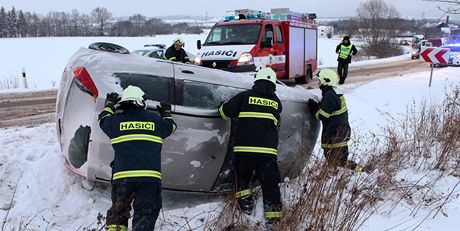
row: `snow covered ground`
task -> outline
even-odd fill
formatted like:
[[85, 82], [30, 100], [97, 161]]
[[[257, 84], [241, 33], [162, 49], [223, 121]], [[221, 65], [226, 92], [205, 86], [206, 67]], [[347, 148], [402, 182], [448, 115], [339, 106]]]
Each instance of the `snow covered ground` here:
[[[99, 186], [92, 190], [86, 189], [84, 181], [62, 166], [62, 159], [56, 137], [54, 124], [45, 124], [37, 127], [2, 129], [0, 135], [0, 220], [6, 220], [5, 230], [17, 229], [21, 224], [32, 230], [79, 230], [100, 227], [97, 223], [98, 212], [104, 214], [110, 205], [110, 191], [108, 187]], [[369, 131], [379, 133], [381, 127], [387, 123], [390, 116], [396, 117], [404, 113], [408, 104], [419, 103], [424, 99], [437, 104], [442, 101], [445, 89], [460, 84], [459, 68], [449, 67], [435, 70], [432, 87], [428, 88], [429, 72], [423, 72], [371, 82], [364, 85], [345, 85], [340, 87], [346, 97], [350, 115], [350, 121], [354, 132], [365, 134]], [[164, 192], [164, 209], [157, 224], [164, 230], [187, 230], [192, 227], [202, 231], [204, 223], [221, 208], [220, 198]], [[369, 231], [392, 230], [412, 230], [415, 224], [421, 221], [424, 215], [430, 214], [430, 210], [421, 210], [419, 217], [412, 217], [407, 207], [401, 203], [387, 216], [388, 208], [382, 208], [366, 222], [361, 230]], [[458, 196], [443, 209], [449, 216], [428, 216], [427, 220], [416, 230], [432, 230], [455, 231], [460, 225], [460, 200]], [[113, 38], [113, 42], [117, 42], [131, 49], [141, 46], [145, 43], [144, 38], [135, 38], [128, 42], [123, 38]], [[450, 176], [441, 187], [447, 190], [460, 180]], [[46, 88], [53, 78], [43, 78], [35, 83]], [[256, 212], [256, 219], [261, 219], [263, 213], [260, 200]], [[43, 68], [44, 73], [52, 73], [55, 67], [51, 63]], [[6, 66], [13, 66], [18, 59], [9, 59]], [[81, 40], [82, 46], [93, 41], [89, 38]], [[56, 37], [56, 45], [65, 40]], [[60, 45], [55, 51], [64, 50]], [[12, 47], [16, 41], [8, 41]], [[41, 66], [37, 65], [37, 71]]]
[[[151, 44], [156, 43], [170, 45], [176, 36], [180, 36], [186, 41], [185, 49], [193, 54], [197, 54], [196, 42], [198, 39], [205, 40], [208, 32], [206, 30], [203, 34], [197, 35], [184, 34], [182, 35], [160, 35], [153, 37], [62, 37], [40, 38], [22, 38], [0, 39], [0, 92], [13, 92], [24, 91], [22, 80], [22, 69], [24, 68], [26, 72], [28, 84], [30, 90], [41, 90], [55, 88], [59, 86], [59, 82], [64, 68], [70, 57], [81, 47], [88, 47], [89, 44], [97, 42], [108, 42], [118, 44], [125, 47], [131, 51], [142, 48], [146, 44]], [[318, 38], [318, 60], [321, 67], [335, 67], [337, 64], [335, 50], [336, 46], [340, 43], [341, 39], [336, 39]], [[404, 56], [381, 60], [352, 62], [352, 66], [366, 65], [403, 59], [410, 59], [410, 55], [402, 55]], [[7, 89], [3, 86], [6, 81], [16, 81], [19, 88], [13, 89]]]

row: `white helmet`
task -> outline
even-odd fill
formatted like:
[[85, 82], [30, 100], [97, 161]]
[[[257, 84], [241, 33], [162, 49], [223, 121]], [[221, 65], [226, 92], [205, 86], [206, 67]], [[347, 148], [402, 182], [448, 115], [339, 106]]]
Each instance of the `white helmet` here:
[[337, 86], [339, 82], [339, 78], [337, 73], [334, 70], [330, 69], [324, 69], [317, 72], [316, 75], [319, 79], [322, 86], [328, 86], [335, 87]]
[[120, 102], [124, 102], [131, 101], [138, 105], [138, 106], [142, 106], [144, 107], [146, 106], [144, 97], [145, 93], [138, 87], [130, 85], [123, 91], [122, 96]]
[[264, 80], [269, 81], [276, 85], [276, 78], [277, 80], [276, 72], [274, 71], [269, 67], [265, 67], [258, 71], [256, 75], [255, 74], [254, 82], [258, 81], [259, 80]]
[[173, 43], [178, 43], [183, 47], [185, 47], [185, 42], [181, 37], [177, 37], [177, 38], [173, 40]]

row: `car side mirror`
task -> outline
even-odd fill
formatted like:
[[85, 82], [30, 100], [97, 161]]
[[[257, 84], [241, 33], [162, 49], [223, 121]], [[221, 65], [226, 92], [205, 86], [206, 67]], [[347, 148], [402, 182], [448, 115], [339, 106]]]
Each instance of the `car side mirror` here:
[[201, 41], [202, 40], [197, 40], [197, 49], [200, 50], [202, 46]]

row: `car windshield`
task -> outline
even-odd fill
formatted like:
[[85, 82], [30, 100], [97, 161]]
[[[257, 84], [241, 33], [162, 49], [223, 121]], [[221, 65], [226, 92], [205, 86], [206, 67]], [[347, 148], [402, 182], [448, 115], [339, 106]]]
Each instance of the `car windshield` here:
[[134, 54], [143, 56], [151, 50], [136, 50], [132, 52]]
[[217, 26], [212, 29], [208, 36], [204, 45], [230, 45], [249, 44], [253, 44], [257, 43], [261, 26], [258, 24], [237, 24], [233, 25], [229, 25]]

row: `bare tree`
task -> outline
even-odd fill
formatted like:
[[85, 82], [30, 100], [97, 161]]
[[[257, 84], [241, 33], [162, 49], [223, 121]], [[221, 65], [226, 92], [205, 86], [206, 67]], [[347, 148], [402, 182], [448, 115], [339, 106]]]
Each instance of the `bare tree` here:
[[105, 8], [98, 7], [91, 12], [91, 16], [93, 20], [94, 23], [97, 24], [98, 28], [98, 35], [100, 35], [102, 36], [109, 25], [109, 21], [112, 17], [112, 13], [111, 13]]
[[425, 0], [423, 1], [434, 2], [438, 2], [444, 5], [445, 6], [439, 6], [438, 4], [438, 8], [442, 11], [446, 13], [453, 14], [460, 14], [460, 0]]
[[395, 55], [395, 51], [402, 52], [394, 45], [393, 40], [398, 28], [399, 17], [399, 13], [393, 5], [386, 4], [383, 0], [368, 0], [367, 2], [361, 3], [357, 10], [357, 17], [358, 33], [362, 36], [366, 43], [366, 52], [369, 55], [376, 56], [380, 58]]

